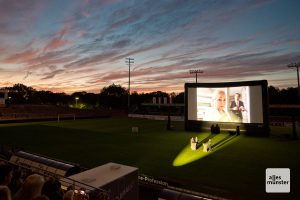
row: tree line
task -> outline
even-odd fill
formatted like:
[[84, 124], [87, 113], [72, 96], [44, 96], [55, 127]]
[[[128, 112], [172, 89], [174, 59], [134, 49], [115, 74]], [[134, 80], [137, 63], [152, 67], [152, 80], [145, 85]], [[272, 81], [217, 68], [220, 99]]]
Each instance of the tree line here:
[[[49, 91], [41, 90], [39, 91], [20, 83], [18, 83], [10, 87], [2, 88], [9, 91], [8, 96], [9, 97], [6, 101], [7, 104], [42, 104], [49, 105], [68, 106], [73, 107], [90, 109], [97, 108], [127, 108], [128, 100], [128, 90], [120, 85], [113, 84], [108, 86], [101, 89], [99, 93], [91, 93], [83, 91], [79, 92], [75, 92], [71, 94], [61, 93], [56, 93]], [[139, 93], [135, 92], [131, 93], [130, 98], [130, 104], [133, 106], [139, 105], [142, 103], [151, 103], [153, 97], [162, 97], [160, 98], [171, 96], [173, 100], [173, 103], [184, 103], [184, 92], [178, 94], [172, 93], [169, 94], [161, 91], [156, 92], [146, 93]]]
[[[55, 92], [41, 90], [41, 91], [36, 90], [23, 84], [18, 83], [10, 87], [3, 88], [9, 91], [8, 95], [7, 104], [42, 104], [74, 107], [81, 108], [127, 108], [128, 100], [128, 90], [120, 85], [113, 84], [101, 89], [99, 93], [91, 93], [83, 91], [81, 92], [75, 92], [71, 94], [61, 93], [53, 93]], [[137, 106], [143, 103], [152, 103], [153, 97], [161, 97], [162, 99], [165, 97], [171, 97], [173, 103], [184, 103], [184, 92], [178, 93], [167, 93], [160, 91], [148, 93], [141, 93], [133, 92], [130, 96], [130, 102], [131, 106]], [[294, 88], [280, 89], [273, 86], [268, 86], [269, 102], [271, 104], [299, 104], [298, 95], [298, 89]]]
[[298, 88], [294, 88], [290, 87], [285, 89], [280, 89], [276, 87], [272, 86], [270, 86], [268, 87], [269, 103], [272, 104], [300, 104], [300, 98], [298, 95]]

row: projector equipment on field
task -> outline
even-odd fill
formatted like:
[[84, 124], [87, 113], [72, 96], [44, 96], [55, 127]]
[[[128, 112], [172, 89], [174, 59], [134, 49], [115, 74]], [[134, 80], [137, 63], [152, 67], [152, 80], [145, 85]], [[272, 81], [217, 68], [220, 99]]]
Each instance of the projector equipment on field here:
[[192, 137], [191, 140], [191, 150], [195, 151], [196, 150], [197, 150], [198, 141], [198, 137], [194, 137], [196, 138]]
[[202, 146], [203, 144], [203, 152], [207, 152], [211, 151], [212, 148], [211, 143], [211, 139], [207, 140], [209, 141], [203, 143]]

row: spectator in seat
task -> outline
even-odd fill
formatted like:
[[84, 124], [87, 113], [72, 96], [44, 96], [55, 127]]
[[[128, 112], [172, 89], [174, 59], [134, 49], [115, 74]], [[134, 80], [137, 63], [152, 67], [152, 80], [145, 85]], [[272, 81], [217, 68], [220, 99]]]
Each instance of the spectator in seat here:
[[19, 191], [15, 194], [14, 199], [15, 200], [32, 200], [37, 197], [41, 195], [42, 189], [45, 181], [43, 176], [36, 174], [32, 174], [25, 179], [24, 183]]
[[23, 184], [24, 180], [23, 179], [23, 173], [22, 169], [18, 167], [14, 169], [13, 174], [11, 181], [9, 185], [9, 187], [11, 190], [12, 195], [13, 195], [20, 189]]
[[42, 190], [42, 194], [46, 195], [51, 200], [63, 200], [63, 195], [61, 191], [61, 183], [56, 179], [52, 177], [48, 177], [50, 178], [45, 182]]
[[37, 197], [31, 200], [51, 200], [45, 195], [41, 195]]
[[5, 164], [0, 164], [0, 185], [8, 186], [10, 183], [12, 179], [13, 173], [13, 169], [11, 165]]
[[63, 200], [74, 200], [74, 191], [72, 190], [68, 190], [64, 195]]
[[4, 185], [0, 185], [0, 200], [12, 200], [11, 195], [10, 189], [6, 186]]

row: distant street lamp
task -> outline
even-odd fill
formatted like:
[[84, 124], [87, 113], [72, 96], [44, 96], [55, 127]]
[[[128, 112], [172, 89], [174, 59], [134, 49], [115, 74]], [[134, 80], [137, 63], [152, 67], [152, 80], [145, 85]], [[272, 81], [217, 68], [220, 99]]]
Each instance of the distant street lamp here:
[[76, 106], [77, 108], [77, 103], [79, 99], [79, 97], [75, 97]]
[[300, 63], [299, 62], [297, 63], [292, 63], [288, 64], [288, 67], [291, 68], [296, 68], [297, 70], [297, 74], [298, 88], [298, 100], [300, 100], [300, 93], [299, 78], [299, 71]]
[[197, 82], [197, 77], [198, 73], [203, 73], [203, 71], [198, 69], [196, 70], [191, 70], [189, 71], [191, 75], [192, 74], [196, 74], [196, 84]]

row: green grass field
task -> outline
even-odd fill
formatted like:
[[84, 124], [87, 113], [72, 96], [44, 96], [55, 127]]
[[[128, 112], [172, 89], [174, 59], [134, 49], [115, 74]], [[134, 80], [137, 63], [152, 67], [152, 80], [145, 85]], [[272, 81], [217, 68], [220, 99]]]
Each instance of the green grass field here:
[[[90, 168], [104, 164], [108, 162], [113, 162], [138, 167], [140, 173], [164, 179], [185, 188], [200, 192], [205, 192], [235, 199], [292, 199], [299, 198], [300, 164], [300, 140], [293, 140], [285, 136], [292, 131], [284, 128], [273, 128], [270, 137], [256, 137], [243, 135], [230, 137], [228, 133], [213, 135], [209, 133], [185, 132], [183, 128], [183, 122], [172, 122], [174, 130], [166, 131], [166, 121], [158, 121], [122, 118], [110, 118], [106, 119], [98, 119], [61, 121], [12, 124], [0, 124], [0, 144], [7, 144], [22, 147], [27, 151], [78, 164]], [[291, 194], [265, 194], [265, 172], [266, 168], [291, 168]], [[201, 148], [191, 152], [189, 139], [193, 136], [197, 136], [201, 141], [212, 137], [213, 151], [205, 154]], [[139, 136], [131, 136], [131, 126], [139, 126]]]

